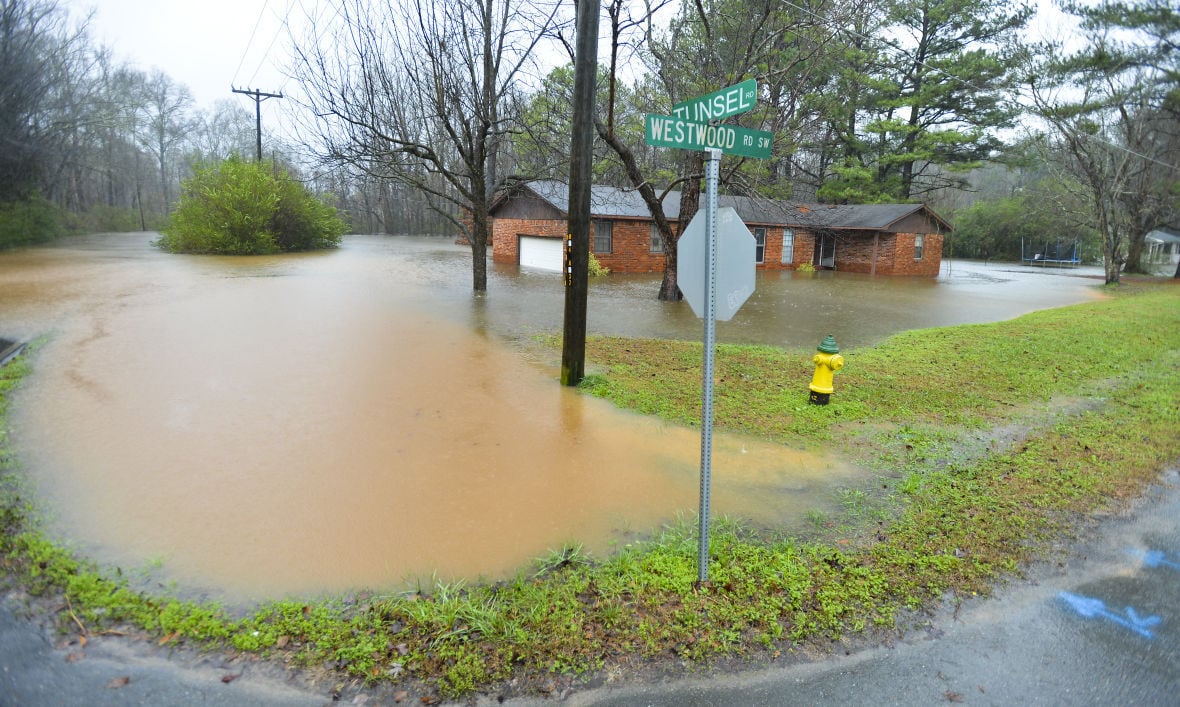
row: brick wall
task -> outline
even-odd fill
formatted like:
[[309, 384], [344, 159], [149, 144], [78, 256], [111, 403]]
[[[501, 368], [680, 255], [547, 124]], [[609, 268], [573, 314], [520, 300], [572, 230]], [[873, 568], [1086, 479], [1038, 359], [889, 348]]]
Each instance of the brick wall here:
[[758, 265], [758, 269], [773, 270], [794, 270], [804, 263], [811, 264], [814, 258], [815, 242], [814, 234], [806, 230], [794, 229], [794, 240], [792, 257], [789, 263], [783, 263], [782, 259], [784, 244], [784, 230], [782, 226], [767, 227], [766, 245], [763, 264]]
[[[939, 234], [925, 234], [923, 259], [914, 260], [914, 233], [880, 233], [876, 245], [876, 275], [938, 276], [944, 237]], [[651, 222], [644, 220], [613, 220], [612, 252], [595, 254], [601, 264], [615, 272], [646, 273], [664, 271], [664, 253], [650, 251]], [[566, 220], [495, 218], [492, 224], [492, 252], [494, 262], [514, 264], [519, 262], [519, 239], [520, 235], [561, 238], [566, 235], [567, 224]], [[794, 270], [801, 264], [813, 262], [816, 243], [816, 236], [807, 230], [795, 229], [794, 256], [791, 263], [782, 264], [783, 232], [782, 227], [768, 227], [763, 264], [758, 268], [772, 270]], [[867, 273], [873, 272], [874, 238], [872, 233], [863, 233], [856, 236], [842, 235], [837, 239], [836, 270]], [[591, 231], [591, 247], [593, 251], [593, 225]]]
[[836, 271], [882, 275], [923, 276], [936, 277], [940, 271], [943, 236], [939, 234], [924, 234], [923, 258], [916, 261], [914, 248], [916, 233], [880, 233], [874, 236], [871, 232], [853, 237], [838, 236], [836, 250]]
[[[665, 256], [663, 252], [652, 252], [650, 247], [652, 226], [650, 221], [614, 220], [612, 228], [612, 248], [609, 254], [595, 252], [595, 256], [601, 264], [615, 272], [640, 273], [664, 272]], [[593, 230], [592, 228], [591, 244], [593, 252]], [[676, 222], [671, 222], [674, 230]]]
[[[612, 271], [635, 273], [662, 272], [664, 268], [664, 253], [650, 251], [651, 226], [649, 221], [629, 220], [614, 220], [612, 230], [612, 248], [610, 253], [594, 253], [600, 263]], [[567, 234], [567, 221], [544, 219], [510, 219], [498, 218], [493, 221], [492, 235], [493, 241], [493, 261], [500, 263], [519, 263], [519, 235], [562, 238]], [[593, 253], [594, 228], [592, 223], [590, 237], [591, 249]]]
[[914, 260], [914, 251], [915, 233], [898, 233], [896, 237], [896, 244], [893, 268], [891, 272], [883, 274], [936, 277], [939, 273], [941, 264], [941, 255], [944, 237], [940, 234], [924, 234], [923, 256], [921, 260]]
[[837, 238], [835, 268], [838, 271], [885, 275], [892, 274], [896, 251], [895, 234], [866, 232], [851, 236], [841, 236]]
[[[764, 256], [764, 262], [758, 265], [758, 269], [775, 270], [790, 269], [791, 265], [782, 263], [783, 227], [766, 227], [766, 234]], [[752, 234], [755, 228], [750, 228]]]
[[813, 264], [816, 244], [814, 234], [808, 231], [800, 230], [796, 230], [794, 248], [794, 260], [793, 269], [797, 269], [800, 264]]

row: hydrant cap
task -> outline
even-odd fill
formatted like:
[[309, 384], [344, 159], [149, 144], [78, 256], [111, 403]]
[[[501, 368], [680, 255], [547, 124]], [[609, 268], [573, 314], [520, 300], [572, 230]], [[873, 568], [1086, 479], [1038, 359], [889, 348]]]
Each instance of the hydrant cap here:
[[833, 354], [839, 353], [839, 348], [833, 336], [832, 335], [828, 335], [819, 346], [817, 350], [824, 353]]

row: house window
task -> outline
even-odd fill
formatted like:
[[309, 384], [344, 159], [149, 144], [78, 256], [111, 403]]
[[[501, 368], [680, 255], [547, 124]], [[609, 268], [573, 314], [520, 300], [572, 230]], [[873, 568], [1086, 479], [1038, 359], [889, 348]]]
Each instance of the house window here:
[[756, 243], [755, 260], [756, 264], [764, 264], [766, 241], [766, 227], [754, 227], [753, 232]]
[[785, 264], [789, 264], [793, 262], [793, 252], [795, 235], [793, 229], [784, 229], [783, 236], [783, 245], [781, 263]]
[[610, 254], [612, 251], [613, 233], [613, 222], [600, 220], [594, 221], [594, 234], [593, 251], [597, 254]]
[[652, 223], [650, 231], [650, 252], [655, 253], [664, 253], [664, 244], [658, 226], [654, 223]]
[[914, 260], [920, 260], [923, 258], [924, 246], [924, 235], [919, 234], [915, 236], [914, 247]]

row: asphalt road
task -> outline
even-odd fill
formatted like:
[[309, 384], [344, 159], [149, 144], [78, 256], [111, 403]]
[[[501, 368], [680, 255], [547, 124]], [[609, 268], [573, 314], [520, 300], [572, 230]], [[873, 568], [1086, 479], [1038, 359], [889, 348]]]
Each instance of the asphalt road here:
[[10, 596], [0, 603], [0, 705], [28, 707], [84, 705], [98, 707], [207, 705], [229, 707], [322, 705], [331, 701], [328, 688], [316, 691], [295, 685], [267, 665], [233, 662], [220, 655], [203, 655], [181, 650], [170, 650], [147, 643], [114, 636], [92, 637], [85, 646], [62, 643], [67, 639], [50, 634], [43, 616], [29, 617], [19, 598]]
[[985, 599], [968, 600], [956, 615], [948, 610], [936, 618], [933, 628], [901, 639], [894, 644], [807, 664], [657, 684], [608, 687], [571, 695], [567, 704], [580, 706], [829, 705], [932, 705], [952, 703], [975, 705], [1180, 705], [1180, 473], [1174, 470], [1165, 475], [1165, 483], [1129, 513], [1089, 528], [1078, 543]]
[[[713, 674], [637, 684], [623, 683], [565, 693], [563, 703], [576, 706], [823, 705], [930, 705], [952, 703], [979, 705], [1180, 705], [1180, 471], [1166, 473], [1163, 484], [1127, 513], [1088, 528], [1081, 539], [986, 599], [969, 599], [956, 612], [946, 609], [925, 629], [911, 632], [888, 645], [811, 662], [730, 674]], [[41, 617], [26, 618], [19, 602], [10, 598], [0, 605], [0, 705], [322, 705], [336, 700], [345, 704], [392, 704], [395, 692], [388, 689], [334, 694], [331, 686], [301, 685], [281, 671], [258, 663], [236, 661], [222, 655], [199, 655], [113, 637], [94, 638], [85, 646], [55, 644]], [[508, 705], [554, 704], [557, 700], [509, 699]], [[487, 695], [477, 703], [491, 705], [500, 699]], [[407, 703], [418, 703], [418, 695], [399, 695]]]

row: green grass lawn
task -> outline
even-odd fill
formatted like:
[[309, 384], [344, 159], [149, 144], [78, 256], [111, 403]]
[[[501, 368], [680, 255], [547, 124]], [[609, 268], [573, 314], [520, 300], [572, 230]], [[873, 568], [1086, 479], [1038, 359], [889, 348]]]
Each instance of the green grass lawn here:
[[[2, 558], [10, 580], [32, 595], [58, 598], [61, 631], [136, 630], [162, 641], [249, 652], [312, 668], [331, 664], [341, 679], [406, 683], [443, 696], [460, 696], [512, 677], [525, 691], [550, 681], [665, 658], [700, 662], [722, 657], [775, 657], [803, 647], [823, 650], [834, 638], [895, 626], [907, 613], [965, 593], [983, 593], [1030, 561], [1093, 511], [1110, 509], [1141, 493], [1170, 464], [1180, 462], [1180, 286], [1137, 284], [1121, 286], [1103, 301], [1040, 312], [1008, 322], [906, 332], [869, 348], [846, 351], [830, 406], [807, 405], [812, 352], [749, 346], [720, 346], [716, 364], [715, 425], [789, 445], [826, 448], [874, 471], [871, 488], [848, 489], [842, 514], [817, 519], [808, 537], [790, 537], [719, 518], [711, 542], [710, 583], [697, 586], [695, 518], [603, 558], [589, 558], [576, 546], [558, 548], [510, 581], [484, 585], [442, 584], [410, 592], [313, 602], [287, 601], [260, 606], [243, 618], [220, 607], [145, 594], [48, 541], [32, 521], [23, 470], [7, 444], [5, 423], [0, 417]], [[687, 342], [606, 338], [590, 340], [584, 392], [682, 425], [700, 425], [701, 345]], [[36, 358], [35, 353], [0, 371], [0, 413]]]

